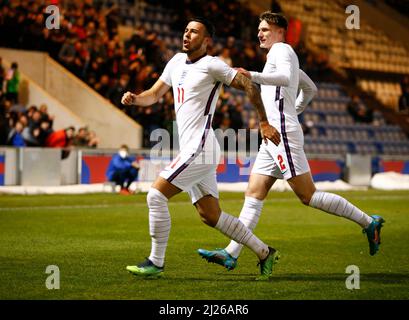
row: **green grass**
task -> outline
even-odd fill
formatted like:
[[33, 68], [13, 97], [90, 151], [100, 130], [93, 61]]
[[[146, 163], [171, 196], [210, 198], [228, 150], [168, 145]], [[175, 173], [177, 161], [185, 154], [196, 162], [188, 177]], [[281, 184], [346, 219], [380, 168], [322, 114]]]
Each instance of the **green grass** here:
[[[126, 272], [125, 266], [138, 262], [149, 255], [150, 247], [147, 210], [144, 194], [133, 196], [107, 195], [53, 196], [0, 196], [0, 299], [247, 299], [409, 299], [409, 196], [407, 192], [388, 192], [370, 191], [365, 192], [350, 192], [341, 194], [367, 212], [381, 214], [387, 221], [383, 230], [381, 250], [376, 256], [369, 257], [367, 239], [357, 224], [302, 206], [292, 193], [272, 193], [266, 202], [256, 233], [261, 239], [280, 250], [282, 258], [277, 266], [273, 280], [265, 284], [253, 281], [258, 272], [256, 257], [248, 249], [244, 250], [236, 270], [229, 272], [216, 265], [207, 263], [197, 255], [196, 249], [221, 247], [227, 244], [227, 239], [217, 231], [203, 224], [187, 196], [183, 194], [170, 201], [172, 228], [167, 254], [165, 276], [157, 281], [137, 278]], [[243, 194], [221, 193], [221, 205], [224, 210], [237, 216], [242, 206]], [[346, 267], [353, 264], [359, 266], [361, 275], [360, 289], [351, 291], [345, 288]], [[47, 275], [44, 271], [48, 265], [57, 265], [61, 271], [60, 290], [48, 290], [45, 286]]]

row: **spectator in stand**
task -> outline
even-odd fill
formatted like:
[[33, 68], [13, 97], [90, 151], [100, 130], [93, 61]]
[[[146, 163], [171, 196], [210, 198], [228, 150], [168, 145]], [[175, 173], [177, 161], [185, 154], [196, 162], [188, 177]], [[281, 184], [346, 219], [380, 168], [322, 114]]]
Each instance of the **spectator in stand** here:
[[51, 127], [52, 125], [49, 121], [43, 120], [42, 120], [40, 124], [39, 131], [38, 135], [36, 136], [38, 143], [39, 141], [39, 146], [44, 146], [49, 135], [53, 132]]
[[228, 49], [229, 50], [229, 54], [232, 60], [232, 65], [243, 65], [241, 60], [239, 57], [240, 56], [239, 51], [237, 47], [236, 40], [233, 36], [228, 36], [230, 37], [227, 37], [226, 43], [224, 47]]
[[105, 64], [107, 73], [110, 78], [115, 78], [119, 72], [119, 68], [121, 61], [123, 57], [123, 50], [119, 42], [119, 38], [114, 40], [110, 40], [108, 43], [107, 55], [107, 59]]
[[233, 65], [232, 60], [230, 56], [230, 52], [229, 48], [223, 48], [221, 52], [218, 57], [222, 60], [228, 65], [232, 67]]
[[45, 35], [49, 29], [45, 28], [45, 24], [44, 17], [42, 13], [39, 13], [34, 15], [34, 21], [32, 22], [28, 25], [28, 29], [29, 37], [27, 37], [27, 40], [31, 42], [31, 47], [35, 50], [44, 50], [45, 43], [45, 39], [44, 35]]
[[71, 68], [71, 70], [75, 75], [81, 79], [85, 79], [86, 77], [86, 71], [88, 67], [90, 59], [90, 54], [87, 41], [83, 40], [79, 41], [77, 41], [74, 46], [75, 50], [75, 56], [74, 60], [73, 65]]
[[88, 147], [92, 148], [96, 148], [100, 142], [100, 140], [97, 136], [95, 131], [89, 131], [88, 140]]
[[131, 183], [137, 180], [139, 169], [139, 163], [134, 158], [129, 155], [129, 149], [127, 145], [122, 145], [119, 150], [118, 153], [113, 156], [109, 164], [106, 174], [108, 181], [114, 182], [116, 185], [121, 187], [121, 194], [130, 194], [129, 187]]
[[75, 136], [73, 141], [73, 145], [78, 147], [93, 148], [97, 147], [99, 140], [96, 136], [95, 132], [93, 131], [89, 131], [88, 127], [84, 127], [80, 128]]
[[69, 156], [73, 140], [74, 139], [75, 129], [74, 127], [68, 127], [68, 128], [60, 130], [55, 131], [48, 135], [48, 136], [45, 141], [45, 147], [60, 148], [62, 148], [61, 159], [65, 159]]
[[38, 127], [24, 127], [23, 131], [22, 132], [22, 136], [25, 142], [26, 146], [33, 147], [41, 146], [38, 140], [39, 139], [37, 139], [40, 133], [40, 128]]
[[15, 62], [13, 62], [10, 69], [8, 71], [6, 75], [6, 97], [14, 103], [18, 103], [18, 96], [20, 80], [20, 73], [18, 69], [18, 64]]
[[51, 57], [54, 59], [58, 59], [59, 52], [60, 52], [66, 40], [66, 35], [64, 31], [62, 31], [66, 29], [62, 25], [61, 28], [52, 30], [52, 32], [49, 32], [47, 47]]
[[[51, 127], [51, 123], [49, 119], [48, 114], [46, 113], [46, 105], [42, 104], [39, 111], [34, 105], [30, 107], [27, 113], [28, 117], [22, 116], [20, 117], [20, 121], [24, 123], [23, 119], [26, 118], [28, 123], [23, 132], [23, 136], [26, 142], [27, 146], [43, 146], [48, 136], [52, 131]], [[45, 112], [41, 112], [40, 110], [45, 111]]]
[[72, 28], [72, 29], [80, 40], [85, 40], [87, 35], [86, 28], [85, 30], [84, 23], [84, 18], [83, 16], [79, 16], [76, 20]]
[[26, 110], [25, 115], [30, 119], [31, 119], [35, 111], [39, 110], [38, 109], [36, 105], [32, 105]]
[[247, 62], [246, 65], [247, 68], [254, 70], [262, 69], [262, 64], [261, 66], [257, 65], [257, 59], [256, 61], [257, 55], [255, 49], [255, 47], [253, 43], [249, 41], [246, 41], [243, 49], [242, 54], [244, 55], [243, 60]]
[[22, 133], [24, 129], [24, 125], [19, 121], [17, 121], [14, 128], [11, 131], [9, 135], [9, 139], [8, 140], [10, 145], [16, 147], [22, 147], [26, 146], [25, 140], [24, 139]]
[[75, 136], [73, 141], [73, 145], [79, 147], [87, 147], [88, 145], [88, 129], [87, 127], [84, 127], [80, 128]]
[[76, 49], [75, 44], [77, 40], [76, 38], [72, 36], [63, 44], [59, 52], [58, 57], [59, 59], [62, 63], [67, 69], [72, 70], [73, 66], [74, 66], [74, 62], [76, 55]]
[[351, 100], [347, 107], [347, 109], [350, 114], [353, 118], [355, 122], [370, 123], [372, 123], [373, 119], [373, 111], [364, 104], [361, 100], [358, 95], [353, 95]]
[[109, 90], [107, 94], [109, 98], [112, 103], [113, 104], [122, 110], [124, 110], [125, 106], [121, 104], [121, 99], [124, 94], [128, 91], [129, 75], [127, 74], [121, 74], [120, 78], [113, 87]]
[[104, 74], [103, 69], [103, 62], [101, 57], [93, 58], [91, 58], [90, 62], [89, 62], [86, 74], [86, 81], [90, 87], [95, 89], [95, 86], [103, 74]]
[[39, 127], [42, 120], [42, 114], [39, 110], [35, 110], [32, 114], [30, 118], [29, 116], [28, 123], [28, 127], [32, 130]]
[[49, 127], [52, 128], [54, 119], [54, 115], [50, 115], [48, 112], [48, 106], [45, 104], [41, 104], [39, 110], [41, 112], [42, 116], [41, 121], [45, 121], [49, 122]]
[[118, 72], [116, 73], [120, 75], [127, 74], [129, 69], [129, 65], [130, 61], [126, 58], [122, 56], [121, 57], [119, 61], [119, 65], [117, 67]]
[[68, 128], [60, 130], [55, 131], [48, 136], [45, 142], [45, 146], [47, 147], [58, 148], [64, 148], [68, 147], [72, 144], [75, 132], [75, 128], [73, 127], [68, 127]]
[[74, 146], [80, 147], [91, 148], [96, 148], [99, 142], [99, 140], [96, 135], [94, 131], [89, 131], [87, 127], [84, 127], [79, 129], [77, 134], [74, 139]]
[[110, 79], [108, 75], [107, 74], [103, 74], [99, 82], [95, 85], [94, 89], [101, 95], [106, 98], [108, 98], [108, 93], [110, 89]]
[[25, 114], [21, 114], [19, 117], [17, 113], [18, 120], [16, 120], [22, 123], [24, 127], [27, 127], [29, 124], [29, 119]]

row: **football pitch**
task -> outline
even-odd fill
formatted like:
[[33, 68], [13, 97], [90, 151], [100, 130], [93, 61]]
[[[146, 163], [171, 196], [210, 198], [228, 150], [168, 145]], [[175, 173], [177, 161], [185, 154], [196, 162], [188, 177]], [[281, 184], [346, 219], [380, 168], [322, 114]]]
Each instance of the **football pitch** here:
[[[377, 255], [370, 257], [366, 237], [355, 223], [303, 206], [292, 193], [270, 193], [255, 234], [282, 253], [271, 282], [257, 282], [253, 280], [258, 273], [257, 257], [246, 248], [238, 261], [238, 268], [230, 272], [217, 265], [208, 263], [197, 255], [197, 248], [211, 249], [227, 245], [227, 239], [217, 231], [203, 224], [186, 194], [179, 195], [169, 202], [172, 225], [163, 278], [155, 280], [137, 278], [126, 271], [125, 267], [140, 261], [150, 254], [150, 241], [148, 226], [148, 212], [145, 201], [146, 194], [127, 196], [110, 194], [35, 196], [0, 196], [0, 299], [166, 299], [238, 299], [242, 300], [305, 299], [409, 299], [409, 192], [382, 192], [373, 190], [365, 192], [345, 192], [339, 193], [366, 212], [382, 215], [386, 221], [382, 230], [382, 246]], [[234, 215], [239, 216], [244, 197], [242, 193], [221, 193], [222, 209]], [[50, 265], [58, 266], [60, 273], [60, 289], [50, 290], [46, 286], [47, 275], [46, 268]], [[347, 274], [345, 269], [352, 264], [359, 268], [359, 289], [351, 290], [346, 287]]]

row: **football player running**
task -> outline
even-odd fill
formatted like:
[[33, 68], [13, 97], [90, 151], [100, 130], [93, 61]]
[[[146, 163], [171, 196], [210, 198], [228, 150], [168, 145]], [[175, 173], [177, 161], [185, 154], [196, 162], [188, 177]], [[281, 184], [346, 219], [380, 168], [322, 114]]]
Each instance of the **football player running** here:
[[149, 212], [149, 224], [151, 239], [151, 252], [147, 259], [136, 265], [128, 266], [127, 270], [138, 276], [158, 277], [162, 275], [164, 270], [165, 253], [168, 241], [171, 224], [168, 206], [168, 200], [182, 191], [187, 191], [203, 222], [219, 231], [230, 238], [250, 248], [259, 257], [261, 268], [260, 276], [256, 280], [267, 280], [271, 277], [273, 266], [277, 259], [278, 252], [261, 241], [237, 218], [222, 211], [219, 205], [216, 172], [220, 157], [220, 148], [211, 125], [220, 90], [223, 84], [245, 91], [258, 112], [261, 134], [265, 142], [269, 141], [278, 146], [281, 138], [279, 132], [269, 124], [258, 88], [247, 77], [225, 64], [221, 59], [207, 55], [207, 48], [212, 39], [214, 28], [208, 21], [202, 18], [195, 18], [188, 23], [184, 32], [182, 53], [177, 53], [167, 64], [160, 78], [150, 89], [138, 95], [128, 92], [122, 97], [122, 104], [130, 105], [148, 106], [154, 104], [172, 87], [174, 98], [174, 104], [179, 135], [180, 153], [160, 174], [148, 192], [147, 201]]
[[[377, 215], [370, 216], [340, 196], [335, 194], [316, 190], [311, 174], [309, 166], [303, 147], [304, 142], [303, 133], [297, 117], [314, 96], [315, 86], [305, 73], [299, 70], [299, 63], [298, 58], [291, 46], [285, 43], [285, 38], [288, 24], [286, 19], [283, 15], [270, 12], [266, 12], [260, 15], [260, 22], [258, 28], [258, 36], [261, 48], [269, 50], [266, 63], [262, 73], [248, 71], [243, 69], [238, 70], [254, 82], [261, 85], [261, 94], [266, 111], [269, 123], [280, 131], [281, 141], [278, 146], [270, 142], [261, 145], [251, 172], [247, 189], [245, 193], [245, 201], [239, 218], [246, 227], [253, 230], [257, 225], [265, 198], [277, 179], [285, 179], [303, 204], [355, 222], [362, 228], [369, 242], [369, 255], [373, 255], [379, 250], [381, 229], [384, 219]], [[208, 261], [219, 264], [232, 271], [237, 265], [237, 261], [243, 246], [232, 240], [225, 249], [219, 249], [211, 251], [199, 249], [198, 253]], [[297, 92], [299, 85], [302, 89], [297, 98]]]

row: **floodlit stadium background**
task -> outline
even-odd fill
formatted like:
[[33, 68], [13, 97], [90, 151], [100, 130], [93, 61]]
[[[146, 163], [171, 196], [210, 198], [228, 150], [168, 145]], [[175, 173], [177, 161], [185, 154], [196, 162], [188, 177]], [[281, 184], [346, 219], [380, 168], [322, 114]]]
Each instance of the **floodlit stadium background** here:
[[[266, 211], [287, 213], [277, 223], [283, 228], [272, 235], [276, 222], [270, 214], [260, 224], [260, 232], [271, 236], [295, 254], [304, 242], [315, 261], [298, 281], [308, 291], [308, 283], [331, 288], [312, 297], [288, 285], [299, 271], [296, 265], [312, 263], [299, 255], [281, 270], [286, 274], [277, 290], [278, 296], [264, 288], [245, 291], [254, 266], [247, 262], [251, 256], [244, 256], [242, 290], [232, 298], [263, 298], [262, 292], [268, 292], [267, 298], [300, 298], [408, 298], [407, 254], [403, 253], [409, 230], [405, 210], [409, 204], [407, 191], [390, 192], [372, 190], [409, 189], [409, 15], [407, 1], [355, 1], [352, 8], [348, 0], [326, 1], [311, 0], [245, 1], [119, 1], [5, 1], [0, 1], [0, 47], [2, 88], [0, 102], [0, 193], [4, 194], [64, 194], [60, 196], [25, 197], [8, 195], [0, 196], [0, 217], [3, 238], [0, 252], [6, 276], [0, 298], [54, 298], [43, 289], [44, 267], [56, 260], [59, 252], [66, 252], [59, 264], [68, 267], [102, 266], [104, 276], [115, 275], [106, 283], [98, 283], [96, 293], [90, 290], [97, 280], [87, 273], [91, 280], [83, 282], [70, 275], [72, 283], [68, 293], [59, 292], [57, 298], [169, 298], [165, 290], [152, 295], [122, 293], [123, 288], [115, 282], [122, 280], [121, 266], [130, 263], [125, 258], [137, 259], [149, 245], [146, 210], [143, 193], [128, 197], [112, 194], [114, 190], [106, 181], [108, 163], [121, 144], [127, 144], [141, 163], [137, 190], [146, 191], [161, 169], [172, 157], [172, 151], [167, 149], [162, 158], [152, 155], [151, 150], [159, 141], [150, 134], [161, 128], [168, 132], [172, 147], [177, 147], [177, 129], [174, 124], [173, 98], [170, 92], [158, 103], [148, 108], [126, 107], [119, 102], [125, 91], [140, 92], [150, 87], [160, 75], [166, 62], [180, 49], [182, 33], [187, 17], [203, 14], [216, 24], [216, 38], [210, 52], [232, 66], [261, 71], [266, 53], [258, 48], [257, 34], [258, 14], [269, 9], [286, 14], [290, 24], [287, 40], [297, 52], [301, 67], [318, 86], [318, 95], [300, 117], [305, 136], [305, 147], [314, 179], [320, 189], [355, 190], [345, 194], [373, 212], [389, 212], [393, 226], [387, 234], [396, 247], [384, 246], [378, 270], [362, 256], [355, 258], [352, 252], [363, 244], [362, 239], [356, 239], [340, 251], [339, 257], [329, 250], [339, 251], [335, 239], [342, 239], [345, 225], [331, 217], [320, 217], [313, 221], [305, 220], [305, 209], [289, 194], [273, 194]], [[203, 228], [183, 194], [171, 207], [171, 212], [181, 212], [173, 223], [182, 235], [187, 228], [186, 238], [176, 238], [170, 248], [170, 279], [177, 280], [179, 276], [172, 273], [172, 268], [182, 268], [179, 249], [192, 255], [199, 246], [222, 246], [224, 239]], [[226, 88], [219, 99], [212, 126], [220, 132], [244, 132], [246, 135], [228, 135], [238, 143], [250, 140], [250, 129], [258, 129], [256, 112], [242, 92]], [[248, 145], [231, 159], [227, 154], [217, 170], [221, 190], [242, 192], [245, 188], [251, 163], [257, 150]], [[354, 297], [338, 288], [334, 281], [342, 281], [345, 266], [356, 261], [369, 270], [369, 286]], [[188, 289], [189, 279], [198, 275], [194, 272], [184, 274], [182, 284], [175, 285], [176, 298], [230, 298], [226, 293], [206, 286], [211, 279], [205, 264], [195, 260], [205, 278], [201, 288], [203, 294]], [[295, 233], [297, 221], [303, 221], [317, 234], [328, 227], [334, 230], [315, 242], [307, 231]], [[20, 80], [17, 92], [7, 85], [13, 62], [18, 64]], [[227, 205], [238, 214], [243, 193], [226, 193]], [[14, 270], [25, 263], [34, 264], [27, 276], [20, 280]], [[383, 272], [383, 290], [372, 296], [377, 271]], [[321, 240], [326, 246], [327, 259], [323, 260], [317, 247]], [[64, 139], [65, 128], [75, 127], [73, 140]], [[197, 234], [210, 241], [185, 243]], [[285, 183], [278, 183], [273, 190], [280, 191], [289, 189]], [[221, 280], [226, 275], [215, 267], [211, 269]], [[227, 152], [228, 139], [220, 135], [220, 142]], [[347, 226], [348, 236], [355, 237], [357, 229]], [[397, 255], [389, 269], [386, 262], [392, 253]], [[71, 212], [78, 212], [82, 220], [74, 220]], [[314, 273], [333, 256], [321, 273]], [[103, 193], [99, 195], [67, 196], [72, 194]], [[33, 235], [18, 245], [23, 234]], [[108, 223], [112, 227], [104, 236], [103, 229]], [[90, 261], [81, 261], [81, 254], [88, 255]], [[241, 277], [228, 274], [229, 282]], [[144, 283], [145, 289], [153, 290], [154, 285]], [[22, 139], [14, 139], [16, 131], [20, 131]], [[113, 254], [105, 262], [100, 255]], [[56, 13], [60, 19], [49, 20]], [[109, 292], [110, 283], [116, 288]], [[135, 218], [135, 210], [142, 213]], [[135, 252], [135, 238], [139, 241]], [[57, 20], [59, 29], [53, 27]]]
[[[159, 77], [165, 64], [181, 47], [181, 35], [186, 19], [193, 15], [205, 15], [215, 22], [217, 33], [210, 54], [219, 56], [230, 65], [261, 71], [266, 53], [258, 48], [257, 33], [258, 13], [271, 9], [284, 12], [290, 21], [287, 41], [296, 49], [301, 67], [316, 82], [319, 89], [317, 96], [300, 118], [305, 134], [305, 147], [315, 181], [335, 181], [341, 179], [353, 185], [370, 185], [373, 174], [387, 172], [409, 174], [408, 108], [409, 56], [404, 2], [388, 1], [375, 4], [367, 1], [348, 8], [348, 1], [274, 1], [271, 5], [263, 1], [240, 2], [236, 1], [174, 1], [168, 4], [150, 1], [2, 1], [0, 53], [5, 77], [12, 62], [17, 62], [21, 77], [17, 105], [8, 99], [6, 80], [3, 81], [1, 145], [20, 144], [12, 141], [16, 123], [21, 121], [23, 128], [23, 144], [29, 147], [74, 147], [65, 160], [59, 162], [57, 150], [35, 164], [37, 174], [33, 176], [31, 166], [35, 151], [0, 149], [0, 185], [51, 185], [96, 184], [106, 182], [106, 169], [111, 156], [121, 144], [127, 144], [144, 164], [139, 181], [152, 181], [162, 166], [152, 166], [149, 160], [150, 148], [158, 143], [151, 134], [160, 127], [168, 131], [171, 142], [178, 133], [174, 123], [173, 98], [170, 92], [158, 103], [149, 108], [125, 107], [120, 102], [121, 95], [128, 90], [138, 92], [148, 88]], [[212, 126], [220, 132], [257, 129], [256, 113], [243, 93], [226, 88], [220, 98]], [[249, 176], [239, 174], [240, 166], [251, 166], [251, 161], [228, 161], [219, 167], [219, 183], [246, 182]], [[75, 138], [68, 143], [57, 139], [69, 125], [76, 128]], [[382, 179], [382, 185], [396, 184], [393, 176]], [[233, 134], [233, 139], [249, 140], [250, 132], [241, 136]], [[36, 116], [32, 110], [22, 114], [34, 105], [41, 111]], [[247, 144], [247, 149], [253, 156], [258, 149]], [[220, 140], [227, 152], [228, 140], [221, 136]], [[43, 130], [38, 117], [49, 124]], [[17, 165], [17, 157], [23, 164], [21, 169]], [[46, 160], [49, 164], [40, 169]], [[56, 14], [60, 20], [52, 19]]]

